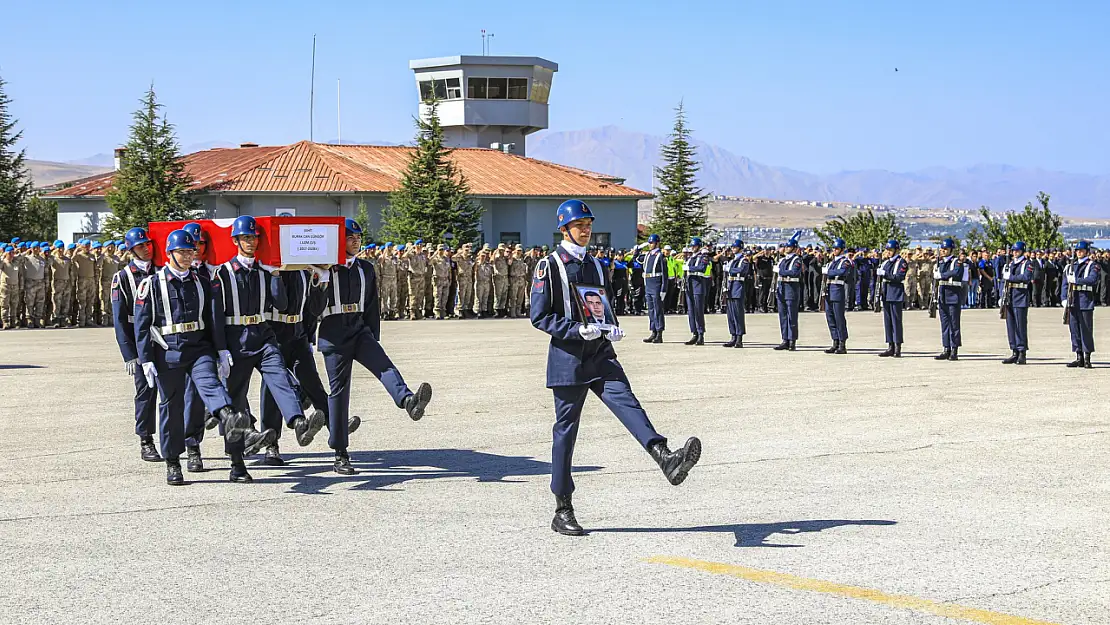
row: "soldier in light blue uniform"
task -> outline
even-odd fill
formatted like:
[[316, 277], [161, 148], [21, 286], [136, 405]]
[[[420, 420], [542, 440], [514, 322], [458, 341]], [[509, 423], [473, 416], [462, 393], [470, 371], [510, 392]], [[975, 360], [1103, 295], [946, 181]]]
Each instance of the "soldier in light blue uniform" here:
[[961, 327], [963, 276], [963, 267], [954, 253], [955, 243], [953, 239], [945, 238], [940, 247], [944, 256], [934, 267], [934, 278], [938, 280], [938, 290], [936, 294], [941, 330], [943, 351], [933, 359], [958, 361], [958, 349], [962, 344]]
[[687, 260], [684, 267], [686, 274], [686, 302], [687, 314], [692, 337], [683, 344], [687, 345], [704, 345], [706, 299], [708, 295], [712, 278], [706, 275], [712, 261], [707, 251], [703, 249], [703, 243], [700, 237], [693, 237], [690, 243], [692, 254]]
[[1009, 345], [1012, 352], [1012, 356], [1004, 360], [1003, 364], [1025, 365], [1028, 348], [1028, 309], [1031, 303], [1031, 287], [1034, 276], [1033, 265], [1025, 255], [1026, 247], [1024, 242], [1018, 241], [1012, 245], [1011, 260], [1003, 268], [1002, 279], [1005, 283], [1004, 300], [1002, 304], [1006, 306], [1006, 322]]
[[1065, 278], [1068, 289], [1067, 300], [1065, 304], [1068, 308], [1068, 319], [1072, 348], [1076, 355], [1076, 360], [1066, 365], [1071, 368], [1092, 368], [1091, 355], [1094, 350], [1093, 321], [1095, 302], [1095, 287], [1099, 281], [1099, 265], [1089, 257], [1091, 243], [1080, 240], [1075, 247], [1076, 260], [1065, 269]]
[[252, 482], [244, 463], [242, 447], [259, 448], [274, 441], [276, 434], [272, 431], [258, 432], [252, 429], [250, 416], [234, 408], [232, 399], [219, 381], [228, 374], [223, 364], [217, 365], [215, 339], [224, 332], [224, 319], [215, 302], [221, 295], [218, 287], [197, 275], [191, 266], [197, 248], [192, 236], [184, 230], [176, 230], [169, 235], [166, 246], [167, 264], [140, 283], [135, 299], [135, 330], [140, 364], [148, 385], [157, 387], [161, 400], [159, 407], [162, 453], [167, 465], [167, 484], [184, 485], [179, 458], [185, 447], [184, 395], [187, 377], [191, 378], [210, 412], [220, 420], [231, 455], [230, 482]]
[[557, 209], [557, 228], [563, 232], [563, 242], [536, 266], [530, 297], [530, 316], [533, 326], [551, 336], [547, 362], [546, 386], [553, 391], [556, 420], [553, 429], [551, 489], [556, 499], [556, 510], [551, 526], [554, 531], [566, 535], [582, 535], [586, 533], [575, 518], [571, 497], [575, 487], [571, 474], [573, 453], [583, 406], [589, 391], [597, 395], [655, 460], [671, 484], [679, 485], [700, 458], [701, 442], [691, 437], [679, 451], [670, 451], [665, 437], [657, 433], [632, 391], [624, 371], [617, 359], [612, 343], [623, 339], [624, 333], [615, 325], [603, 331], [598, 325], [583, 323], [584, 313], [571, 296], [573, 285], [589, 285], [612, 294], [612, 289], [599, 262], [588, 255], [587, 247], [592, 231], [593, 213], [581, 200], [567, 200]]
[[636, 260], [645, 268], [643, 274], [651, 335], [642, 341], [646, 343], [663, 343], [662, 337], [665, 326], [665, 314], [664, 301], [668, 285], [668, 261], [660, 247], [660, 237], [657, 233], [648, 236], [649, 251]]
[[905, 299], [904, 281], [908, 271], [908, 264], [900, 255], [900, 243], [894, 239], [889, 239], [885, 249], [892, 255], [882, 263], [876, 273], [878, 280], [876, 289], [882, 289], [884, 329], [888, 349], [878, 355], [881, 357], [901, 357], [901, 348], [904, 336], [902, 315]]
[[144, 228], [131, 228], [125, 235], [124, 245], [134, 258], [112, 278], [110, 295], [116, 340], [124, 360], [126, 372], [133, 377], [135, 388], [135, 433], [140, 437], [140, 454], [142, 460], [150, 462], [163, 461], [152, 440], [157, 431], [156, 411], [157, 405], [157, 391], [153, 385], [148, 385], [140, 367], [135, 335], [134, 320], [135, 295], [139, 284], [154, 272], [153, 260], [153, 244]]
[[848, 301], [852, 294], [849, 290], [850, 280], [854, 268], [852, 262], [845, 253], [846, 245], [843, 239], [837, 238], [833, 241], [832, 250], [833, 258], [822, 270], [826, 280], [825, 311], [827, 324], [831, 335], [832, 345], [823, 352], [827, 354], [846, 354], [846, 342], [848, 338], [848, 331], [845, 312]]
[[746, 333], [745, 318], [745, 289], [748, 279], [751, 274], [751, 265], [749, 260], [743, 253], [744, 245], [742, 239], [736, 239], [732, 245], [733, 257], [723, 268], [726, 280], [726, 285], [725, 289], [728, 324], [731, 340], [724, 343], [724, 347], [743, 348], [743, 337]]
[[778, 275], [778, 283], [776, 289], [776, 298], [782, 343], [772, 349], [795, 351], [798, 337], [798, 315], [801, 304], [802, 292], [801, 277], [804, 271], [804, 264], [801, 258], [797, 253], [798, 241], [794, 236], [782, 246], [786, 249], [786, 256], [779, 261], [772, 270]]

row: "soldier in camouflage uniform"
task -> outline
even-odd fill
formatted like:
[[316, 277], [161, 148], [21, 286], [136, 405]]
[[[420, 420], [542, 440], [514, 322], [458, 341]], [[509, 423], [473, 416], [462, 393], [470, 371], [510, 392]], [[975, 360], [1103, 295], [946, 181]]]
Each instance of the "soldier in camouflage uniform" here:
[[494, 308], [497, 317], [508, 317], [509, 273], [510, 254], [505, 244], [500, 244], [492, 255], [491, 261], [493, 269]]
[[458, 287], [459, 316], [465, 320], [474, 316], [474, 260], [470, 255], [472, 246], [468, 243], [463, 245], [455, 256], [456, 276]]
[[398, 255], [397, 260], [397, 319], [406, 319], [409, 311], [409, 272], [407, 266], [407, 262], [408, 254], [411, 253], [411, 248], [406, 248], [405, 244], [400, 244], [397, 248]]
[[521, 316], [526, 295], [530, 276], [527, 263], [525, 262], [523, 248], [517, 244], [509, 261], [509, 289], [508, 312], [509, 316], [515, 318]]
[[448, 301], [451, 283], [453, 263], [445, 245], [439, 244], [436, 251], [431, 260], [430, 265], [433, 271], [434, 293], [434, 307], [436, 319], [443, 320], [453, 309], [453, 303]]
[[0, 316], [2, 320], [4, 330], [12, 329], [18, 326], [18, 312], [20, 307], [22, 295], [22, 282], [24, 267], [21, 258], [15, 255], [15, 248], [7, 244], [0, 255]]
[[95, 305], [97, 301], [98, 285], [96, 274], [96, 261], [93, 257], [90, 250], [90, 243], [86, 240], [81, 240], [85, 241], [77, 247], [72, 259], [77, 271], [76, 294], [77, 305], [76, 314], [78, 327], [92, 327], [94, 323]]
[[475, 280], [475, 290], [478, 302], [478, 318], [486, 318], [492, 315], [493, 278], [494, 272], [489, 248], [483, 248], [480, 252], [474, 268]]
[[116, 249], [114, 242], [110, 242], [102, 248], [102, 252], [98, 260], [98, 271], [100, 286], [100, 298], [101, 324], [106, 327], [113, 326], [111, 296], [111, 286], [113, 278], [117, 272], [121, 270], [123, 266], [116, 254]]
[[917, 287], [916, 297], [920, 300], [922, 307], [928, 309], [932, 298], [933, 274], [936, 263], [931, 250], [924, 251], [918, 266]]
[[397, 288], [398, 272], [397, 259], [394, 253], [393, 245], [390, 241], [383, 247], [378, 269], [378, 277], [382, 295], [382, 308], [386, 319], [397, 319], [397, 301], [398, 297]]
[[428, 268], [428, 260], [423, 251], [422, 239], [414, 242], [413, 249], [406, 256], [406, 268], [409, 272], [410, 320], [419, 320], [423, 318], [425, 307], [424, 302], [425, 292], [425, 279]]
[[75, 269], [71, 260], [66, 254], [62, 247], [57, 247], [53, 251], [48, 261], [51, 277], [51, 294], [53, 313], [53, 328], [60, 328], [69, 324], [69, 319], [72, 313], [71, 308], [71, 302], [75, 279]]
[[45, 309], [46, 301], [46, 282], [48, 271], [42, 248], [36, 245], [32, 247], [29, 253], [23, 257], [24, 270], [23, 301], [25, 308], [25, 316], [27, 327], [32, 328], [46, 327]]

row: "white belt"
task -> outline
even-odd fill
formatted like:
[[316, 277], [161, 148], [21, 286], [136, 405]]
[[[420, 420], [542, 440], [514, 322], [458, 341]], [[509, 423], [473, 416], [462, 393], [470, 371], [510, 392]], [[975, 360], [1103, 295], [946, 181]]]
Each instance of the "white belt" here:
[[136, 318], [132, 315], [128, 315], [126, 318], [127, 322], [132, 323], [134, 323], [135, 319]]
[[843, 280], [837, 279], [828, 279], [830, 280], [826, 280], [827, 284], [840, 285], [844, 285], [847, 283]]
[[779, 280], [781, 282], [800, 282], [800, 278], [786, 277], [780, 277]]
[[363, 306], [360, 304], [344, 304], [341, 305], [329, 307], [325, 310], [325, 316], [333, 314], [358, 313], [363, 312]]
[[963, 284], [962, 281], [952, 280], [941, 280], [939, 285], [946, 286], [962, 287]]
[[1078, 291], [1093, 291], [1095, 290], [1093, 286], [1085, 285], [1071, 285], [1071, 288]]
[[643, 274], [644, 278], [652, 278], [663, 277], [664, 274], [662, 272], [659, 272], [655, 273], [645, 273]]
[[271, 312], [271, 320], [277, 322], [293, 324], [302, 321], [303, 316], [299, 314], [291, 315], [287, 315], [275, 312]]
[[162, 326], [160, 331], [163, 336], [168, 335], [191, 332], [199, 331], [203, 329], [203, 322], [189, 322], [187, 323], [182, 323]]
[[747, 277], [743, 276], [730, 276], [727, 280], [731, 282], [734, 281], [745, 281]]
[[225, 321], [226, 325], [244, 326], [258, 325], [267, 321], [263, 315], [259, 314], [260, 315], [250, 315], [225, 317]]
[[1029, 287], [1028, 283], [1010, 282], [1008, 284], [1010, 288], [1026, 289], [1030, 288]]

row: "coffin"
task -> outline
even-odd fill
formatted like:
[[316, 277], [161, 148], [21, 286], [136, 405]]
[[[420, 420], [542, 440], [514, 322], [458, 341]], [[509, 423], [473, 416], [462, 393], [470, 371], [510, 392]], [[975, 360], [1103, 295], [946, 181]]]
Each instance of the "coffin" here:
[[[255, 217], [260, 233], [256, 257], [263, 264], [287, 270], [301, 269], [314, 265], [327, 265], [340, 264], [346, 261], [345, 246], [346, 235], [343, 217], [306, 217]], [[155, 264], [160, 266], [166, 263], [165, 245], [169, 234], [189, 223], [199, 223], [208, 240], [207, 258], [199, 259], [214, 265], [228, 261], [237, 254], [238, 250], [230, 235], [234, 219], [221, 219], [163, 222], [151, 222], [147, 230], [154, 243], [155, 255]]]

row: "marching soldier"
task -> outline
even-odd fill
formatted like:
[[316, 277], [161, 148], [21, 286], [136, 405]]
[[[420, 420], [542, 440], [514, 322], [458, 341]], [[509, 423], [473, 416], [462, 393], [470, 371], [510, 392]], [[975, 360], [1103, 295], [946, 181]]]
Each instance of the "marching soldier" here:
[[745, 288], [748, 277], [751, 273], [751, 266], [749, 261], [743, 253], [744, 242], [739, 238], [734, 241], [732, 247], [733, 257], [724, 265], [723, 270], [726, 280], [725, 285], [726, 311], [729, 330], [731, 337], [730, 341], [724, 343], [724, 347], [743, 348], [743, 337], [746, 333], [745, 318]]
[[575, 487], [571, 474], [572, 460], [582, 409], [588, 394], [592, 391], [615, 415], [657, 463], [670, 483], [677, 486], [683, 482], [701, 456], [701, 442], [692, 436], [679, 451], [669, 451], [666, 438], [657, 433], [633, 392], [611, 344], [625, 336], [616, 325], [606, 334], [597, 326], [583, 323], [581, 307], [574, 304], [569, 290], [575, 285], [590, 285], [606, 291], [612, 296], [612, 290], [600, 262], [586, 253], [594, 217], [588, 206], [579, 200], [567, 200], [557, 209], [557, 227], [563, 232], [563, 241], [555, 251], [538, 263], [532, 284], [530, 315], [533, 326], [551, 336], [548, 357], [546, 386], [553, 390], [556, 421], [553, 430], [551, 490], [557, 502], [551, 528], [562, 535], [580, 536], [586, 533], [575, 518], [571, 497]]
[[668, 286], [668, 260], [665, 254], [660, 248], [661, 237], [657, 234], [651, 234], [648, 238], [649, 251], [637, 260], [643, 265], [643, 275], [651, 335], [642, 341], [646, 343], [663, 343], [662, 339], [665, 328], [665, 302]]
[[962, 295], [963, 284], [962, 280], [963, 268], [957, 256], [953, 254], [955, 243], [953, 239], [945, 238], [940, 247], [944, 256], [936, 265], [932, 278], [938, 280], [937, 305], [939, 313], [943, 351], [933, 359], [958, 361], [958, 350], [962, 343], [961, 329]]
[[[335, 452], [334, 471], [345, 476], [355, 474], [348, 452], [349, 423], [348, 419], [351, 385], [352, 363], [357, 361], [379, 380], [398, 407], [404, 409], [413, 422], [421, 419], [433, 393], [429, 383], [422, 383], [414, 394], [406, 384], [401, 375], [379, 343], [381, 319], [375, 273], [369, 263], [356, 257], [361, 245], [362, 229], [356, 221], [348, 218], [345, 223], [347, 263], [333, 266], [321, 276], [321, 292], [313, 301], [313, 316], [319, 316], [318, 347], [324, 358], [330, 385], [328, 401], [329, 445]], [[414, 307], [414, 315], [423, 309]]]
[[804, 270], [804, 265], [801, 258], [797, 253], [798, 241], [793, 237], [783, 245], [786, 255], [775, 264], [773, 270], [777, 277], [776, 296], [777, 312], [779, 319], [782, 343], [773, 349], [780, 351], [784, 350], [795, 351], [798, 334], [798, 317], [802, 296], [801, 276]]
[[1066, 267], [1065, 278], [1068, 289], [1067, 296], [1066, 309], [1073, 350], [1076, 354], [1076, 360], [1066, 365], [1071, 368], [1092, 368], [1091, 355], [1094, 350], [1093, 319], [1096, 296], [1095, 286], [1100, 282], [1100, 267], [1090, 256], [1090, 242], [1080, 240], [1075, 247], [1076, 260]]
[[1034, 278], [1034, 270], [1030, 261], [1025, 255], [1025, 242], [1017, 241], [1012, 246], [1012, 258], [1003, 269], [1002, 278], [1005, 283], [1005, 288], [1003, 305], [1006, 318], [1008, 340], [1012, 355], [1001, 362], [1011, 364], [1025, 365], [1028, 348], [1028, 309], [1031, 304], [1030, 288]]
[[821, 270], [825, 277], [825, 312], [832, 342], [831, 347], [823, 351], [828, 354], [846, 354], [846, 342], [848, 338], [848, 331], [845, 312], [847, 303], [852, 294], [850, 287], [850, 279], [853, 269], [853, 263], [845, 253], [846, 244], [842, 238], [836, 238], [833, 243], [832, 249], [833, 259]]
[[879, 280], [877, 288], [882, 297], [885, 338], [889, 348], [878, 355], [881, 357], [891, 357], [900, 358], [904, 334], [903, 329], [903, 310], [905, 302], [905, 294], [904, 281], [908, 271], [908, 263], [900, 256], [900, 244], [896, 239], [889, 239], [885, 247], [890, 257], [882, 263], [876, 274]]
[[274, 441], [277, 435], [271, 430], [260, 432], [251, 429], [251, 416], [234, 409], [232, 400], [219, 381], [229, 375], [227, 359], [217, 365], [216, 348], [224, 329], [224, 319], [215, 298], [222, 298], [218, 286], [203, 279], [192, 268], [197, 245], [186, 230], [176, 230], [169, 235], [166, 246], [167, 265], [140, 282], [135, 295], [135, 332], [138, 357], [142, 373], [149, 387], [157, 386], [161, 400], [159, 407], [162, 453], [167, 465], [166, 483], [173, 486], [185, 484], [179, 458], [185, 447], [185, 431], [184, 397], [187, 379], [191, 379], [210, 412], [219, 419], [231, 457], [230, 482], [252, 482], [243, 459], [243, 447], [259, 448]]
[[686, 307], [689, 324], [692, 336], [684, 345], [704, 345], [706, 300], [712, 278], [712, 261], [707, 251], [703, 250], [703, 243], [700, 237], [693, 237], [690, 243], [691, 254], [684, 264], [684, 269], [686, 276]]

